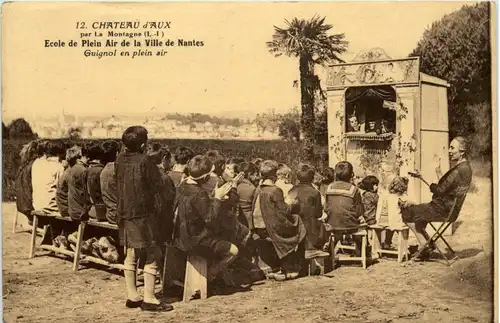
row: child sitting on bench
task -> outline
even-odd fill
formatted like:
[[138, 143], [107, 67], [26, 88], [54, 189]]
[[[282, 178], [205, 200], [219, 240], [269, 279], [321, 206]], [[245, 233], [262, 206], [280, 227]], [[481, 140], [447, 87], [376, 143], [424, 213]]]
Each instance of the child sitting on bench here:
[[273, 273], [268, 274], [269, 277], [279, 281], [297, 278], [299, 274], [305, 255], [304, 245], [305, 247], [304, 239], [306, 235], [306, 229], [299, 215], [300, 207], [298, 204], [286, 205], [283, 192], [275, 183], [277, 179], [278, 163], [271, 160], [267, 160], [262, 163], [261, 168], [262, 184], [257, 188], [254, 199], [253, 206], [253, 212], [255, 232], [263, 241], [259, 241], [260, 256], [262, 256], [264, 242], [269, 238], [274, 248], [276, 258], [270, 266], [273, 267]]
[[[375, 220], [365, 218], [365, 213], [360, 190], [350, 182], [354, 178], [353, 165], [346, 161], [341, 161], [335, 167], [335, 181], [327, 188], [326, 195], [326, 205], [325, 210], [327, 214], [328, 218], [327, 222], [329, 231], [340, 231], [349, 234], [356, 233], [362, 225], [361, 220], [363, 217], [367, 225], [375, 224]], [[353, 235], [353, 239], [356, 245], [356, 255], [361, 256], [361, 237]], [[335, 244], [342, 238], [336, 236]], [[367, 255], [369, 248], [367, 248]]]
[[190, 175], [187, 178], [178, 188], [178, 194], [176, 202], [177, 210], [177, 218], [175, 230], [175, 242], [177, 247], [184, 252], [195, 254], [206, 258], [211, 263], [208, 270], [208, 282], [214, 281], [218, 274], [230, 264], [235, 259], [239, 252], [238, 247], [234, 244], [224, 239], [218, 234], [220, 231], [220, 220], [222, 199], [232, 188], [231, 182], [226, 183], [214, 190], [214, 198], [211, 199], [207, 190], [202, 187], [210, 178], [210, 174], [213, 170], [213, 163], [205, 156], [198, 155], [191, 159], [188, 164], [187, 168]]

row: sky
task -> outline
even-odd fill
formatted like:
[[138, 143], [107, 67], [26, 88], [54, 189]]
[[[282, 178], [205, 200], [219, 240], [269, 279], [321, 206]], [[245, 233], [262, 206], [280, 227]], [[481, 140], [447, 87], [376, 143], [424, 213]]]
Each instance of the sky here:
[[[3, 6], [2, 39], [2, 120], [18, 117], [33, 119], [64, 113], [81, 116], [110, 115], [129, 116], [153, 113], [186, 113], [195, 112], [234, 117], [249, 117], [273, 108], [280, 113], [300, 105], [300, 91], [292, 86], [294, 80], [298, 79], [298, 64], [296, 59], [285, 57], [276, 58], [267, 51], [266, 42], [271, 40], [274, 25], [284, 27], [284, 19], [310, 18], [316, 14], [326, 17], [326, 23], [334, 25], [331, 33], [344, 33], [349, 43], [348, 52], [342, 58], [350, 61], [359, 51], [381, 46], [392, 58], [407, 56], [416, 45], [426, 28], [441, 17], [462, 7], [465, 2], [330, 2], [216, 3], [19, 3]], [[165, 37], [175, 40], [182, 38], [203, 41], [205, 46], [195, 48], [173, 48], [163, 57], [105, 57], [101, 59], [83, 56], [83, 48], [44, 48], [44, 40], [81, 40], [75, 26], [77, 21], [85, 21], [88, 25], [95, 21], [136, 21], [171, 20], [172, 28], [166, 31]]]

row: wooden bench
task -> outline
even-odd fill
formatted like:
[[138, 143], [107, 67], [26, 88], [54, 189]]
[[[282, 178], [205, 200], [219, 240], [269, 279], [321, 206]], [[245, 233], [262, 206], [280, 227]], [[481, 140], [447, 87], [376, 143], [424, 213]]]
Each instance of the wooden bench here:
[[325, 266], [324, 259], [330, 257], [329, 253], [318, 250], [306, 250], [305, 253], [305, 259], [307, 263], [308, 270], [308, 274], [309, 276], [316, 275], [324, 275], [325, 273]]
[[[73, 271], [77, 273], [81, 262], [87, 262], [94, 263], [110, 267], [115, 269], [122, 270], [124, 268], [123, 264], [119, 264], [111, 263], [105, 260], [89, 255], [82, 255], [81, 250], [85, 228], [88, 226], [101, 227], [110, 230], [117, 231], [119, 227], [115, 224], [111, 224], [106, 222], [88, 221], [76, 221], [71, 218], [58, 215], [49, 215], [41, 211], [34, 211], [31, 213], [33, 216], [33, 223], [30, 248], [28, 258], [33, 258], [37, 249], [41, 249], [65, 255], [73, 258]], [[51, 245], [45, 244], [36, 245], [36, 235], [38, 223], [40, 217], [49, 218], [56, 221], [63, 221], [67, 222], [78, 223], [77, 238], [77, 242], [75, 247], [75, 251], [73, 251]]]
[[[385, 254], [397, 255], [397, 260], [400, 264], [404, 260], [408, 261], [409, 254], [408, 247], [409, 229], [406, 225], [399, 228], [395, 228], [383, 225], [377, 224], [368, 227], [373, 231], [371, 242], [372, 248], [372, 252], [381, 256]], [[393, 231], [398, 237], [397, 250], [385, 249], [382, 248], [382, 234], [385, 230], [385, 234], [387, 234], [387, 231]]]
[[[163, 286], [163, 294], [166, 298], [166, 290], [171, 286], [175, 285], [183, 288], [183, 301], [187, 303], [196, 295], [198, 294], [202, 300], [208, 298], [207, 284], [208, 264], [207, 259], [199, 256], [191, 255], [187, 255], [183, 252], [172, 245], [167, 244], [166, 247], [163, 268], [162, 280]], [[182, 280], [181, 276], [184, 276], [184, 281], [180, 281]]]
[[202, 300], [207, 299], [207, 259], [199, 256], [192, 255], [188, 255], [186, 265], [186, 269], [184, 283], [183, 301], [188, 303], [195, 294], [200, 293], [200, 297]]
[[[332, 261], [333, 269], [335, 269], [335, 265], [337, 261], [360, 261], [364, 270], [367, 268], [367, 256], [366, 251], [368, 243], [367, 242], [368, 231], [365, 229], [361, 229], [354, 233], [335, 230], [331, 232], [330, 241], [331, 257]], [[336, 241], [335, 236], [340, 237], [344, 234], [348, 234], [352, 236], [361, 236], [362, 240], [361, 243], [361, 257], [342, 256], [337, 254], [339, 249], [348, 249], [355, 250], [355, 247], [342, 245], [339, 243], [342, 241]]]

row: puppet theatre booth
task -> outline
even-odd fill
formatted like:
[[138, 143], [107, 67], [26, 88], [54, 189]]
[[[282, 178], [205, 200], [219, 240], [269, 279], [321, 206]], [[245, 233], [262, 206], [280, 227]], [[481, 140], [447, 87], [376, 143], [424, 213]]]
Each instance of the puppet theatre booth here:
[[427, 186], [418, 179], [408, 176], [408, 172], [417, 169], [428, 181], [437, 182], [436, 168], [439, 163], [443, 174], [449, 169], [448, 147], [449, 143], [448, 122], [447, 89], [449, 85], [446, 81], [419, 72], [419, 57], [392, 59], [381, 48], [359, 53], [352, 62], [332, 65], [327, 68], [328, 116], [329, 148], [329, 163], [332, 168], [339, 161], [346, 160], [353, 164], [356, 176], [376, 175], [380, 182], [381, 188], [386, 189], [395, 175], [409, 177], [408, 196], [417, 203], [430, 202], [432, 195]]

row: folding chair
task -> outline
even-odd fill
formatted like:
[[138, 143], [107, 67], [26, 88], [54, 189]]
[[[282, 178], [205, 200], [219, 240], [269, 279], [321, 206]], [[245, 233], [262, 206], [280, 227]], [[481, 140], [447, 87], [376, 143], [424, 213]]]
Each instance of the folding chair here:
[[[457, 194], [449, 214], [446, 220], [442, 222], [438, 228], [435, 227], [433, 223], [429, 223], [435, 232], [422, 248], [421, 248], [412, 256], [411, 260], [413, 260], [418, 257], [419, 257], [423, 250], [424, 250], [433, 244], [446, 262], [448, 266], [451, 266], [450, 260], [457, 260], [458, 258], [455, 254], [455, 252], [446, 240], [443, 235], [450, 225], [451, 225], [456, 221], [458, 217], [466, 197], [469, 189], [469, 185], [465, 186], [457, 188]], [[453, 256], [452, 258], [448, 258], [445, 253], [441, 250], [437, 244], [437, 240], [441, 239], [447, 247]], [[440, 222], [442, 221], [433, 221], [436, 222]]]

